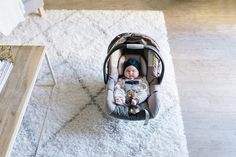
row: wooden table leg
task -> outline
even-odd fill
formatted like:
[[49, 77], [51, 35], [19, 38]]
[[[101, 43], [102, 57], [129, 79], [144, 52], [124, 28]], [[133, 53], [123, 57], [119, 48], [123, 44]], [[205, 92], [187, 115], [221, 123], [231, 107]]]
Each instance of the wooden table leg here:
[[53, 86], [53, 87], [57, 85], [57, 83], [54, 72], [52, 68], [52, 65], [51, 64], [48, 56], [46, 52], [45, 55], [45, 56], [47, 64], [51, 74], [53, 81], [53, 83], [47, 82], [36, 82], [36, 84], [34, 85], [39, 86]]
[[45, 10], [44, 10], [43, 6], [39, 8], [38, 9], [39, 15], [42, 16], [45, 14]]

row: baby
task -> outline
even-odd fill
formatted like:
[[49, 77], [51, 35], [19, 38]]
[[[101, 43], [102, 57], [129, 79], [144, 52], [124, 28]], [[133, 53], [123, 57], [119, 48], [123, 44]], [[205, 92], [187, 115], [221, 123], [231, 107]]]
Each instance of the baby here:
[[142, 78], [139, 77], [140, 65], [136, 59], [133, 58], [129, 58], [124, 64], [124, 78], [120, 78], [116, 84], [115, 86], [114, 93], [114, 99], [116, 104], [121, 105], [135, 106], [145, 101], [148, 96], [149, 92], [148, 85], [148, 81], [147, 83], [146, 79]]

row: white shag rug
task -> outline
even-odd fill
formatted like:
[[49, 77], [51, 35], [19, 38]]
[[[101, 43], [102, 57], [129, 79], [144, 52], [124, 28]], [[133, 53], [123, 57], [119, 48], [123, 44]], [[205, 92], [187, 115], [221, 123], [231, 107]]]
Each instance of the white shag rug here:
[[[30, 156], [57, 157], [130, 157], [138, 156], [157, 157], [188, 157], [186, 139], [180, 109], [173, 65], [167, 38], [167, 33], [163, 13], [159, 11], [105, 11], [47, 10], [45, 17], [32, 16], [27, 16], [25, 21], [18, 26], [9, 37], [0, 36], [0, 44], [29, 45], [45, 45], [56, 75], [58, 86], [55, 88], [35, 86], [26, 112], [12, 150], [11, 157], [26, 157]], [[148, 35], [153, 38], [159, 43], [166, 67], [165, 77], [160, 89], [159, 93], [161, 104], [161, 109], [158, 116], [154, 119], [150, 120], [148, 126], [143, 126], [144, 121], [128, 121], [116, 119], [108, 116], [104, 110], [104, 102], [105, 96], [102, 69], [108, 45], [115, 36], [124, 32], [136, 32]], [[44, 61], [38, 77], [38, 81], [46, 80], [51, 80], [51, 76], [45, 61]]]

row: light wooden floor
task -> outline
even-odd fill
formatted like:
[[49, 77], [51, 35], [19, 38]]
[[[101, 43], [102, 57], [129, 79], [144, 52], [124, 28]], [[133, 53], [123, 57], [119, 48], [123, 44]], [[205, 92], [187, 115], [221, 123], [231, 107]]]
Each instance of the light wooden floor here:
[[236, 0], [141, 0], [99, 0], [95, 1], [79, 0], [63, 0], [59, 1], [53, 0], [45, 0], [45, 9], [107, 9], [111, 10], [115, 9], [156, 10], [163, 10], [165, 15], [171, 52], [173, 57], [177, 80], [185, 129], [190, 157], [236, 157], [236, 67]]

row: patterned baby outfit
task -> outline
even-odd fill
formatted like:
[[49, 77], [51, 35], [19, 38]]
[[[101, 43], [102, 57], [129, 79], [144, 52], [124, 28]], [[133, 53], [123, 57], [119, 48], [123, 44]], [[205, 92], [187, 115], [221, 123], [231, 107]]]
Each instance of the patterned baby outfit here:
[[148, 82], [147, 81], [145, 78], [139, 78], [131, 80], [126, 78], [120, 78], [116, 84], [115, 86], [114, 95], [114, 99], [127, 99], [127, 93], [131, 90], [135, 93], [133, 98], [138, 100], [138, 104], [139, 104], [145, 101], [149, 94]]

